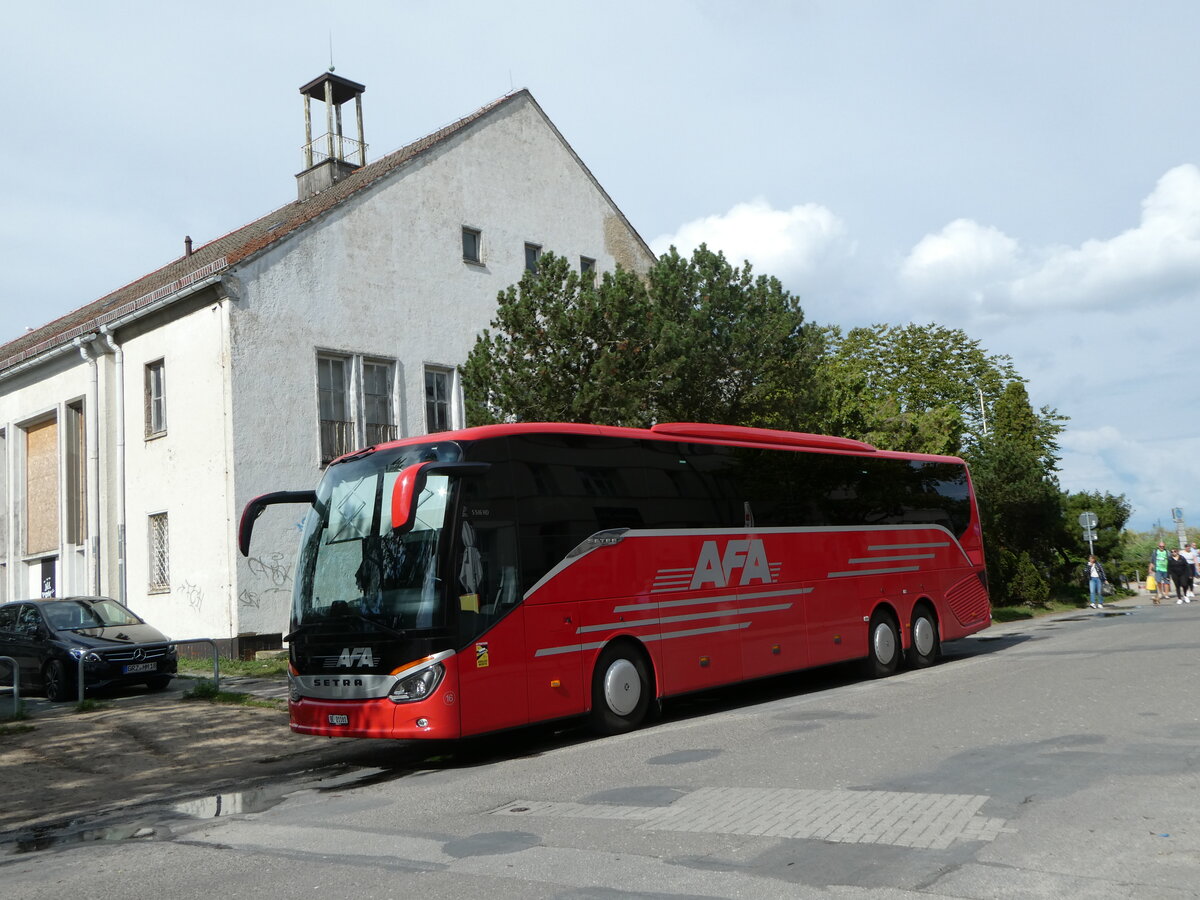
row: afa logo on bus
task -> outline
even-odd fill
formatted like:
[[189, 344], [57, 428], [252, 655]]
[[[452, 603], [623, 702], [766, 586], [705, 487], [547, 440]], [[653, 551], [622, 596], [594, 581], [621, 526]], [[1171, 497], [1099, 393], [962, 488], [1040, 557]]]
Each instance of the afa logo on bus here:
[[723, 588], [733, 585], [744, 586], [756, 583], [772, 584], [772, 575], [762, 539], [735, 539], [726, 541], [723, 551], [717, 541], [705, 541], [702, 546], [690, 586], [693, 590], [709, 586]]

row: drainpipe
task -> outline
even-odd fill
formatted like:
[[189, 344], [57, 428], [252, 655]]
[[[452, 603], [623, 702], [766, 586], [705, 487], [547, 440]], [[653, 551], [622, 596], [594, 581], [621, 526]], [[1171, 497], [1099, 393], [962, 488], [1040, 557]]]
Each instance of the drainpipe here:
[[88, 573], [87, 584], [92, 595], [100, 595], [99, 534], [100, 525], [99, 506], [99, 456], [98, 362], [96, 354], [92, 351], [90, 338], [95, 336], [91, 336], [75, 338], [73, 342], [78, 349], [82, 358], [89, 364], [89, 379], [85, 412], [86, 446], [86, 475], [88, 488], [85, 492], [87, 527], [87, 546], [85, 556]]
[[116, 342], [108, 326], [104, 324], [99, 330], [108, 350], [114, 354], [115, 366], [115, 412], [117, 427], [115, 455], [116, 465], [116, 476], [115, 501], [117, 520], [117, 551], [118, 599], [123, 605], [127, 605], [126, 550], [126, 477], [124, 359], [122, 346]]

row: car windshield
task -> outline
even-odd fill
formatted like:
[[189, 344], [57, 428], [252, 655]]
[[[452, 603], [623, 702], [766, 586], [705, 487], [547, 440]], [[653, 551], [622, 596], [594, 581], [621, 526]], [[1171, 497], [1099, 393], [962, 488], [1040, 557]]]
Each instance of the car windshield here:
[[50, 625], [56, 629], [67, 630], [142, 624], [142, 620], [115, 600], [107, 599], [97, 600], [68, 600], [46, 603], [43, 607], [43, 612]]

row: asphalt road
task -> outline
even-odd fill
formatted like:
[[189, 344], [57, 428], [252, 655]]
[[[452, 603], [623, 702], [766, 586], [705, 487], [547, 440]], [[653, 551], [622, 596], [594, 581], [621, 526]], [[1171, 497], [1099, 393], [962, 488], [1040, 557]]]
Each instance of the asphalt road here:
[[632, 734], [602, 740], [550, 729], [474, 741], [433, 757], [403, 745], [366, 741], [349, 766], [313, 771], [300, 779], [141, 811], [136, 819], [62, 830], [42, 841], [0, 850], [0, 894], [32, 900], [62, 896], [187, 897], [540, 898], [700, 897], [1200, 897], [1200, 704], [1196, 696], [1200, 641], [1200, 604], [1156, 607], [1143, 605], [1004, 626], [947, 646], [942, 665], [870, 682], [841, 667], [704, 695], [669, 704], [662, 721]]

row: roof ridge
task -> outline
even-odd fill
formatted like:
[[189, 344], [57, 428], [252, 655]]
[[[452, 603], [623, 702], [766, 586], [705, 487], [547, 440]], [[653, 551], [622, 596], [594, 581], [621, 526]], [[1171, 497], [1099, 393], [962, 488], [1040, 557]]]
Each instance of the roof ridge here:
[[523, 95], [535, 103], [527, 88], [521, 88], [507, 93], [470, 113], [358, 168], [330, 187], [304, 200], [291, 201], [194, 249], [192, 253], [175, 259], [126, 284], [27, 333], [0, 345], [0, 372], [75, 338], [118, 317], [194, 283], [193, 273], [206, 270], [209, 275], [250, 258], [327, 213], [360, 191], [374, 184], [408, 162], [431, 150], [486, 115]]

